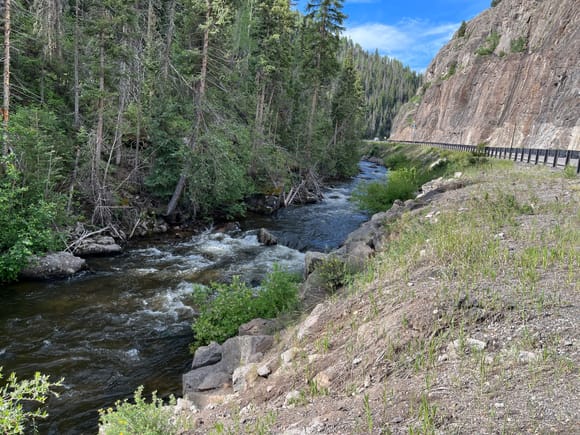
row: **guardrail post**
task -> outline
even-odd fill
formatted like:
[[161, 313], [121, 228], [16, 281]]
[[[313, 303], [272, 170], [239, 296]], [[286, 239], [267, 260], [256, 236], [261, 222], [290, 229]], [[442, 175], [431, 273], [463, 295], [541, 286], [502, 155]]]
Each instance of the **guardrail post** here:
[[543, 164], [546, 165], [548, 157], [548, 152], [549, 150], [547, 148], [543, 151], [545, 152], [544, 157], [544, 159]]
[[522, 148], [520, 158], [520, 162], [524, 162], [523, 161], [525, 150], [525, 148]]
[[[516, 148], [515, 150], [514, 161], [517, 161], [518, 155], [518, 149]], [[510, 156], [511, 158], [511, 155]]]
[[530, 149], [528, 149], [527, 163], [530, 163], [532, 151], [531, 147]]
[[556, 149], [555, 152], [554, 161], [553, 159], [552, 167], [556, 167], [557, 165], [557, 163], [559, 155], [559, 149]]
[[580, 152], [577, 152], [576, 154], [578, 161], [577, 160], [577, 165], [576, 174], [580, 174]]
[[565, 164], [565, 166], [568, 166], [570, 162], [571, 154], [571, 150], [567, 150]]
[[539, 160], [539, 155], [540, 149], [536, 149], [535, 160], [535, 165], [537, 165]]

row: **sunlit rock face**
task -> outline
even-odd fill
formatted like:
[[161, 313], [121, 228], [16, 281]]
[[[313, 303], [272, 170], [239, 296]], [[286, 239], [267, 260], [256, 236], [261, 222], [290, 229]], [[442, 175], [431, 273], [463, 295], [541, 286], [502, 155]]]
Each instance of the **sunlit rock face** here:
[[538, 0], [501, 0], [499, 4], [468, 22], [463, 37], [458, 31], [448, 44], [442, 48], [425, 72], [425, 84], [414, 100], [401, 109], [395, 121], [391, 139], [473, 144], [487, 142], [490, 146], [573, 149], [580, 150], [580, 11], [577, 0], [544, 1]]

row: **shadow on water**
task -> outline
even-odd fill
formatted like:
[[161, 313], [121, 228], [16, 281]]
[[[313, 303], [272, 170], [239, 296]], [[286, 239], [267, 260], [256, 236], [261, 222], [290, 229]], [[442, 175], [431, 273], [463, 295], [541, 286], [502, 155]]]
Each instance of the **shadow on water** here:
[[[181, 377], [191, 362], [188, 346], [192, 340], [191, 325], [194, 313], [188, 298], [195, 284], [218, 280], [225, 281], [237, 274], [248, 283], [258, 283], [276, 263], [291, 271], [302, 271], [305, 250], [327, 251], [335, 248], [368, 217], [348, 201], [352, 190], [363, 179], [383, 178], [386, 170], [362, 161], [360, 175], [349, 182], [334, 186], [326, 192], [325, 200], [318, 204], [281, 210], [273, 216], [251, 218], [242, 223], [243, 231], [237, 235], [219, 234], [205, 234], [176, 243], [160, 243], [154, 246], [143, 245], [115, 257], [90, 259], [90, 271], [68, 280], [42, 283], [16, 283], [0, 288], [0, 366], [4, 366], [4, 373], [14, 371], [20, 379], [30, 377], [37, 371], [50, 375], [53, 380], [65, 377], [59, 399], [51, 398], [48, 405], [49, 419], [39, 422], [39, 433], [59, 434], [97, 433], [98, 409], [113, 406], [115, 401], [129, 397], [139, 385], [143, 384], [147, 395], [156, 389], [161, 397], [181, 393]], [[255, 230], [265, 226], [278, 237], [282, 244], [266, 247], [258, 243]]]

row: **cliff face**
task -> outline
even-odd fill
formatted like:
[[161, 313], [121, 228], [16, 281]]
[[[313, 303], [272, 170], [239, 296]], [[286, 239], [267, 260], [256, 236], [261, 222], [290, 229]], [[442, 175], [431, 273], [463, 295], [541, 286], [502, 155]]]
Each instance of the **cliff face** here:
[[395, 120], [391, 140], [418, 140], [470, 144], [486, 142], [491, 146], [580, 149], [580, 8], [577, 0], [502, 0], [497, 6], [489, 9], [467, 23], [463, 37], [460, 30], [430, 63], [425, 75], [425, 84], [411, 103], [402, 108]]

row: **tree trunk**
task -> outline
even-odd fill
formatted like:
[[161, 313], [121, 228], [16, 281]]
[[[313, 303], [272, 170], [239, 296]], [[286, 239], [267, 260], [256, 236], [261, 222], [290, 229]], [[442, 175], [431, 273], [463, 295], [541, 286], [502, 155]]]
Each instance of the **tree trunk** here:
[[100, 166], [103, 142], [104, 118], [105, 80], [104, 76], [105, 74], [105, 58], [104, 35], [101, 34], [100, 39], [99, 62], [99, 92], [97, 112], [97, 122], [92, 172], [92, 184], [94, 192], [98, 190], [100, 182], [99, 178]]
[[80, 12], [80, 0], [75, 0], [75, 15], [74, 36], [75, 34], [74, 43], [74, 107], [73, 126], [75, 130], [80, 130], [80, 93], [79, 70], [79, 50], [80, 30], [79, 26]]
[[4, 0], [4, 57], [3, 80], [3, 103], [2, 110], [3, 130], [2, 137], [3, 147], [2, 149], [3, 155], [7, 155], [9, 150], [8, 124], [9, 122], [10, 98], [10, 43], [11, 23], [11, 19], [10, 15], [11, 11], [11, 0]]
[[168, 24], [166, 36], [166, 40], [164, 56], [164, 60], [162, 68], [162, 76], [164, 80], [167, 80], [169, 71], [171, 48], [172, 42], [174, 29], [175, 25], [175, 0], [171, 0], [169, 5], [168, 18]]
[[319, 87], [320, 86], [316, 85], [312, 96], [310, 113], [308, 121], [307, 133], [306, 154], [306, 161], [311, 163], [312, 153], [312, 140], [314, 124], [314, 120], [317, 108]]
[[[194, 102], [196, 106], [196, 114], [194, 126], [189, 142], [190, 149], [195, 152], [197, 140], [203, 117], [203, 108], [205, 96], [207, 76], [209, 49], [210, 26], [212, 9], [211, 0], [206, 0], [206, 25], [204, 29], [202, 51], [202, 59], [198, 84], [194, 97]], [[187, 177], [182, 173], [167, 208], [166, 215], [168, 216], [174, 213], [185, 186]]]

